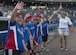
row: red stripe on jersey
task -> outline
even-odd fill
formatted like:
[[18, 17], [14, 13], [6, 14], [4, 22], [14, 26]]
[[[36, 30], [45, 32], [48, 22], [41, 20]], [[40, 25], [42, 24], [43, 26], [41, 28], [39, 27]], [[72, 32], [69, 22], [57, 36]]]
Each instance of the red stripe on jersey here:
[[6, 49], [11, 49], [16, 50], [15, 42], [14, 37], [14, 31], [12, 30], [10, 30], [10, 33], [7, 40], [6, 41]]

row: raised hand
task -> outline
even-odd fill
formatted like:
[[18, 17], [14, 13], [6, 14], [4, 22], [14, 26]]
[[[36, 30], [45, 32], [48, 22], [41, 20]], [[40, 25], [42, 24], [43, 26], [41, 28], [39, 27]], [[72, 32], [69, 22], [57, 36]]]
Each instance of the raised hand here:
[[14, 20], [15, 22], [15, 18], [17, 14], [16, 12], [19, 10], [23, 9], [24, 5], [25, 5], [24, 2], [18, 2], [13, 10], [11, 18], [12, 23]]
[[47, 11], [45, 9], [44, 12], [45, 16], [47, 13]]
[[62, 3], [60, 3], [59, 9], [62, 9]]
[[23, 9], [24, 5], [25, 5], [24, 2], [18, 2], [16, 6], [14, 7], [17, 9]]
[[55, 14], [59, 12], [60, 10], [61, 8], [62, 10], [62, 3], [60, 3], [59, 9], [55, 11], [53, 11], [53, 14]]

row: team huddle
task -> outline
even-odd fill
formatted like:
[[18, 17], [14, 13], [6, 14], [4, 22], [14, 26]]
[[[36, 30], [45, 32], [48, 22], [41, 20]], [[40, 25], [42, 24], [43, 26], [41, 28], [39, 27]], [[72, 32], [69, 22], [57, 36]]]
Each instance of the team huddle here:
[[13, 10], [12, 14], [8, 27], [8, 33], [5, 46], [5, 54], [8, 55], [36, 55], [36, 53], [40, 53], [40, 49], [42, 48], [42, 49], [46, 50], [46, 43], [48, 39], [48, 24], [50, 20], [62, 7], [61, 6], [61, 4], [58, 10], [53, 13], [50, 17], [50, 18], [47, 18], [46, 15], [47, 15], [45, 11], [44, 12], [39, 14], [37, 13], [34, 15], [32, 15], [32, 13], [25, 14], [20, 11], [22, 8], [23, 10], [23, 8], [25, 4], [22, 2], [18, 2], [14, 9]]

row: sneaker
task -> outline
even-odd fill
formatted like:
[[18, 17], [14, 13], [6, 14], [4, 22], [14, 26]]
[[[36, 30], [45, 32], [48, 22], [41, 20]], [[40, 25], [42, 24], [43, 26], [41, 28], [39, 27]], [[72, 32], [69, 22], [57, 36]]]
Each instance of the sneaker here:
[[63, 50], [68, 51], [68, 49], [66, 48]]
[[36, 53], [36, 55], [41, 55], [38, 53]]
[[45, 50], [47, 52], [51, 50], [46, 47]]
[[46, 51], [47, 52], [51, 50], [47, 48]]
[[40, 55], [43, 55], [43, 52], [40, 52]]
[[36, 53], [32, 53], [32, 55], [36, 55]]
[[45, 46], [43, 50], [45, 51], [43, 52], [48, 52], [50, 50], [46, 47]]
[[41, 50], [44, 52], [47, 50], [44, 48]]
[[44, 53], [40, 51], [41, 52], [37, 52], [41, 55]]
[[62, 46], [60, 50], [63, 51], [64, 49]]

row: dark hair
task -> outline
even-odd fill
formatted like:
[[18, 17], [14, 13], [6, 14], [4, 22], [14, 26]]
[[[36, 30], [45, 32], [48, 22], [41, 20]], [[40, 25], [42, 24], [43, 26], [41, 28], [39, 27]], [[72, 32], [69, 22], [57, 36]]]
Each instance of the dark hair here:
[[20, 14], [24, 19], [25, 15], [24, 13], [19, 13], [16, 15], [17, 18]]

